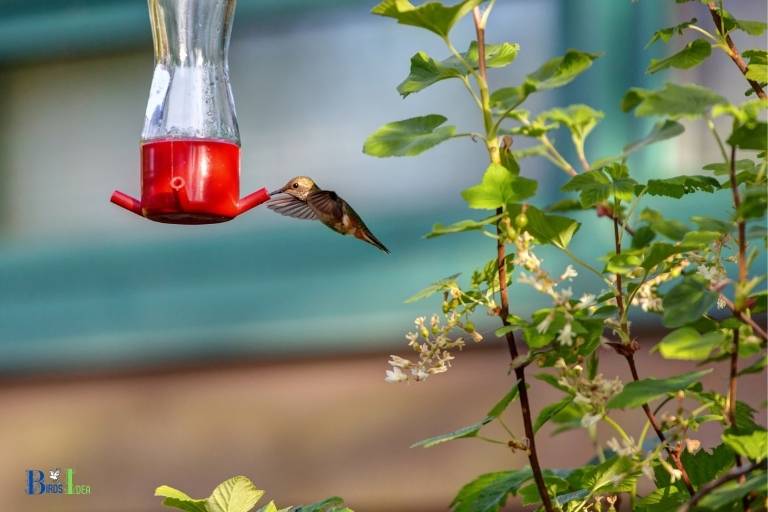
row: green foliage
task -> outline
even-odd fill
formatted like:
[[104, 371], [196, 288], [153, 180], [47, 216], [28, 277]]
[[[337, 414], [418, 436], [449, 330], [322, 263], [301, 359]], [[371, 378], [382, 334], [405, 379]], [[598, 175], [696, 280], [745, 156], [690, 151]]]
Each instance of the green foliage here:
[[665, 379], [647, 378], [627, 383], [623, 390], [608, 402], [608, 407], [614, 409], [619, 408], [621, 409], [638, 407], [655, 399], [673, 392], [687, 388], [712, 371], [711, 369], [694, 372], [686, 373]]
[[[470, 72], [467, 65], [473, 70], [478, 70], [478, 53], [477, 44], [474, 40], [467, 51], [461, 54], [462, 59], [453, 56], [441, 61], [436, 61], [423, 52], [419, 52], [412, 57], [409, 76], [397, 87], [398, 92], [404, 97], [422, 90], [444, 79], [466, 77]], [[495, 68], [504, 67], [513, 62], [519, 50], [519, 45], [510, 43], [486, 45], [486, 63], [488, 67]]]
[[426, 29], [442, 37], [447, 37], [451, 29], [457, 21], [469, 12], [476, 6], [480, 4], [485, 0], [463, 0], [451, 6], [446, 6], [439, 2], [429, 2], [415, 7], [409, 0], [384, 0], [372, 9], [371, 13], [396, 19], [398, 23]]
[[497, 403], [494, 406], [483, 419], [478, 422], [451, 432], [428, 438], [413, 444], [411, 447], [422, 447], [427, 448], [453, 440], [477, 436], [481, 429], [486, 425], [497, 419], [501, 415], [511, 402], [517, 398], [519, 391], [518, 385], [516, 383], [505, 396]]
[[675, 330], [666, 335], [656, 347], [665, 359], [690, 360], [700, 360], [707, 359], [712, 351], [716, 348], [720, 347], [726, 340], [725, 336], [719, 331], [712, 331], [701, 335], [697, 330], [690, 327], [684, 327]]
[[710, 290], [708, 281], [699, 275], [688, 275], [664, 296], [663, 302], [664, 310], [663, 322], [666, 327], [673, 328], [685, 325], [694, 322], [707, 312], [715, 305], [717, 298], [717, 293]]
[[465, 190], [461, 194], [470, 208], [481, 209], [496, 209], [509, 203], [522, 201], [534, 195], [536, 191], [538, 183], [534, 180], [515, 175], [499, 164], [491, 164], [486, 170], [480, 183]]
[[[253, 483], [245, 476], [236, 476], [225, 481], [217, 486], [208, 498], [200, 499], [191, 498], [183, 492], [165, 485], [158, 487], [155, 491], [155, 496], [164, 497], [163, 505], [189, 512], [248, 512], [252, 510], [264, 495], [264, 491], [257, 489]], [[272, 502], [260, 508], [258, 512], [352, 512], [350, 508], [345, 507], [342, 498], [334, 497], [314, 504], [297, 507], [291, 507], [280, 509]]]
[[527, 76], [522, 84], [514, 87], [503, 88], [496, 91], [491, 95], [491, 102], [494, 107], [504, 110], [515, 107], [520, 104], [531, 94], [535, 92], [557, 88], [567, 85], [582, 73], [591, 67], [593, 61], [598, 58], [599, 54], [583, 52], [571, 49], [567, 51], [565, 55], [552, 58], [535, 71]]
[[480, 476], [463, 487], [461, 489], [451, 504], [452, 512], [498, 512], [504, 505], [509, 495], [515, 495], [522, 484], [529, 480], [533, 476], [529, 467], [514, 471], [505, 471], [485, 474]]
[[711, 55], [711, 45], [706, 39], [696, 39], [688, 44], [680, 51], [666, 58], [659, 60], [654, 59], [649, 66], [647, 72], [652, 74], [668, 68], [687, 69], [697, 66], [705, 60]]
[[[543, 470], [535, 476], [529, 467], [481, 475], [463, 487], [450, 507], [455, 511], [498, 511], [515, 495], [526, 505], [565, 512], [596, 510], [617, 493], [628, 493], [636, 511], [672, 511], [686, 505], [694, 493], [732, 469], [738, 455], [743, 460], [763, 460], [768, 449], [765, 429], [755, 420], [757, 411], [735, 398], [704, 387], [700, 380], [713, 370], [726, 373], [732, 354], [736, 364], [730, 378], [765, 372], [767, 358], [761, 331], [752, 325], [768, 307], [763, 260], [768, 231], [764, 225], [768, 208], [768, 125], [765, 120], [768, 101], [758, 98], [734, 105], [719, 93], [695, 83], [668, 83], [658, 89], [630, 88], [623, 97], [621, 109], [638, 117], [658, 117], [647, 136], [625, 145], [619, 155], [589, 155], [587, 141], [605, 114], [583, 104], [559, 106], [537, 113], [520, 107], [531, 94], [568, 85], [591, 66], [598, 54], [572, 50], [549, 60], [518, 82], [491, 90], [489, 74], [514, 63], [520, 47], [514, 43], [487, 44], [482, 56], [475, 41], [461, 54], [450, 40], [449, 31], [474, 8], [475, 36], [481, 39], [494, 2], [465, 1], [446, 6], [433, 1], [416, 6], [405, 0], [388, 0], [375, 7], [373, 12], [439, 35], [451, 56], [439, 61], [420, 51], [412, 57], [409, 75], [397, 88], [405, 97], [446, 79], [459, 79], [470, 93], [469, 101], [478, 107], [483, 132], [459, 132], [437, 113], [385, 125], [368, 138], [363, 151], [374, 156], [413, 156], [449, 139], [470, 138], [487, 151], [488, 164], [479, 182], [460, 193], [468, 208], [492, 210], [484, 219], [434, 225], [427, 238], [475, 231], [489, 248], [488, 263], [473, 272], [468, 286], [460, 287], [457, 273], [432, 285], [410, 298], [409, 302], [440, 293], [448, 329], [417, 318], [418, 333], [406, 335], [418, 361], [393, 356], [388, 380], [420, 380], [445, 371], [465, 338], [451, 338], [455, 330], [479, 343], [482, 339], [470, 317], [483, 311], [499, 319], [494, 335], [507, 338], [513, 357], [507, 372], [520, 376], [534, 364], [549, 371], [535, 377], [565, 393], [554, 403], [539, 404], [531, 392], [533, 406], [521, 407], [526, 432], [538, 433], [548, 423], [556, 434], [585, 429], [595, 444], [597, 458], [573, 470]], [[700, 25], [695, 19], [656, 31], [648, 44], [696, 34], [665, 58], [650, 61], [647, 72], [694, 68], [719, 50], [734, 56], [725, 35], [740, 30], [740, 37], [764, 34], [766, 26], [762, 21], [739, 20], [715, 2], [722, 26]], [[723, 159], [703, 165], [701, 175], [669, 166], [640, 180], [634, 153], [684, 133], [683, 121], [696, 125], [689, 134], [701, 146], [713, 146]], [[432, 446], [457, 439], [471, 438], [526, 452], [535, 439], [518, 439], [519, 423], [504, 423], [502, 416], [518, 393], [518, 382], [483, 419], [466, 427], [421, 441], [413, 446]], [[600, 374], [601, 346], [615, 350], [633, 365], [632, 353], [652, 346], [656, 356], [706, 366], [703, 370], [639, 378], [625, 382]], [[763, 469], [752, 469], [744, 486], [725, 484], [703, 496], [695, 510], [736, 510], [747, 491], [759, 500], [765, 492]], [[536, 156], [568, 174], [562, 196], [547, 208], [537, 207], [538, 182], [552, 179], [520, 167]], [[621, 426], [613, 416], [613, 409], [639, 409], [648, 403], [665, 438], [652, 440], [655, 428], [638, 433]], [[764, 85], [768, 78], [768, 54], [760, 45], [741, 54], [749, 62], [745, 75], [734, 65], [732, 79], [746, 85], [745, 78]], [[525, 317], [517, 309], [520, 300], [509, 300], [507, 288], [527, 287], [523, 293], [540, 293], [549, 303]], [[639, 310], [661, 316], [663, 331], [638, 337], [631, 324]], [[557, 248], [573, 262], [565, 270], [543, 265], [539, 251], [544, 244]], [[721, 429], [721, 444], [697, 451], [697, 430], [703, 425]], [[574, 252], [592, 243], [611, 248], [595, 265]], [[703, 193], [716, 195], [717, 202], [704, 196], [691, 217], [675, 201]], [[496, 421], [509, 438], [495, 439], [480, 435], [481, 429]], [[638, 476], [653, 471], [655, 488], [638, 493]], [[614, 429], [609, 451], [600, 446], [597, 427]], [[578, 271], [595, 279], [596, 287], [578, 297], [588, 280], [571, 285]], [[594, 225], [588, 238], [572, 244], [586, 218]], [[713, 18], [708, 1], [696, 0], [708, 23]], [[540, 411], [534, 421], [529, 410]]]
[[379, 157], [404, 156], [415, 156], [452, 137], [455, 132], [455, 126], [441, 126], [448, 120], [442, 115], [427, 115], [386, 124], [375, 131], [364, 143], [363, 152], [369, 155]]
[[724, 98], [710, 89], [695, 84], [681, 85], [669, 83], [661, 89], [655, 91], [637, 88], [630, 89], [622, 100], [622, 109], [626, 112], [634, 110], [637, 116], [663, 116], [674, 120], [683, 118], [694, 119], [702, 117], [714, 106], [725, 102]]

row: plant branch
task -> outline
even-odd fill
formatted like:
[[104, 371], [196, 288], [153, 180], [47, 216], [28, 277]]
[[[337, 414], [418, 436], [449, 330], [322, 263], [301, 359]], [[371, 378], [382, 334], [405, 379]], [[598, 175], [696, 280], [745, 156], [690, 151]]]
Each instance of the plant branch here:
[[678, 512], [687, 512], [694, 509], [701, 499], [723, 485], [733, 480], [739, 479], [744, 476], [757, 469], [765, 469], [768, 462], [764, 459], [763, 461], [753, 463], [747, 466], [739, 467], [735, 468], [721, 477], [701, 487], [698, 492], [694, 494], [691, 500], [680, 508]]
[[[485, 22], [487, 18], [484, 18], [479, 7], [474, 7], [473, 16], [477, 37], [479, 72], [477, 81], [480, 89], [482, 103], [484, 108], [484, 121], [486, 132], [489, 157], [492, 163], [500, 163], [500, 158], [498, 142], [493, 131], [494, 124], [490, 107], [485, 56]], [[555, 512], [547, 491], [537, 453], [529, 400], [525, 379], [525, 367], [519, 367], [514, 370], [516, 376], [525, 433], [528, 443], [528, 456], [534, 478], [544, 509], [548, 512]], [[506, 254], [504, 241], [501, 235], [497, 241], [497, 265], [499, 276], [499, 287], [500, 301], [499, 316], [504, 326], [509, 325], [508, 319], [509, 311], [506, 264]], [[505, 335], [511, 359], [515, 361], [519, 355], [514, 334], [511, 330]], [[497, 233], [501, 231], [500, 219], [497, 223]], [[503, 208], [498, 208], [497, 215], [503, 215]]]
[[[728, 49], [727, 53], [731, 59], [745, 77], [748, 71], [748, 67], [729, 34], [725, 31], [723, 21], [718, 6], [713, 2], [708, 2], [707, 6], [716, 28], [719, 33], [724, 39]], [[759, 98], [766, 99], [766, 93], [758, 82], [747, 78], [747, 81]]]
[[[623, 297], [621, 275], [616, 273], [616, 299], [619, 312], [620, 326], [625, 343], [613, 345], [614, 349], [626, 358], [634, 381], [640, 381], [634, 358], [634, 353], [636, 350], [636, 344], [630, 341], [629, 329]], [[654, 414], [647, 403], [643, 403], [642, 408], [661, 443], [665, 448], [670, 458], [673, 462], [676, 468], [681, 472], [682, 480], [688, 490], [689, 494], [693, 495], [695, 491], [688, 475], [681, 461], [679, 452], [672, 449], [667, 443], [666, 439]], [[621, 254], [621, 245], [619, 225], [618, 220], [614, 218], [614, 230], [615, 250], [617, 255]], [[630, 307], [627, 303], [626, 308]]]

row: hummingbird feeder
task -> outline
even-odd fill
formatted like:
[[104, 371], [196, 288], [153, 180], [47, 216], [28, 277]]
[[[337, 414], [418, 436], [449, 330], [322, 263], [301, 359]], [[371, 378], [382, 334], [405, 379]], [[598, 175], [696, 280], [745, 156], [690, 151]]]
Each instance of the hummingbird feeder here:
[[153, 221], [177, 224], [206, 224], [227, 221], [270, 199], [267, 190], [263, 188], [242, 198], [239, 193], [240, 163], [240, 139], [228, 69], [228, 50], [236, 0], [149, 0], [148, 4], [154, 44], [155, 67], [141, 139], [141, 201], [119, 191], [112, 193], [111, 202]]

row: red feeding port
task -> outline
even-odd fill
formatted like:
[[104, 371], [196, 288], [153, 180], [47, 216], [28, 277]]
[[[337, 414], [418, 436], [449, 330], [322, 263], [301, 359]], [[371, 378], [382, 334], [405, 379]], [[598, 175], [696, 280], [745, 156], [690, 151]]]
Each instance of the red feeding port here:
[[142, 171], [142, 200], [138, 201], [117, 191], [112, 195], [112, 202], [154, 221], [179, 224], [207, 224], [227, 221], [267, 200], [269, 196], [264, 188], [240, 200], [239, 195], [240, 147], [232, 142], [200, 139], [167, 139], [144, 142], [141, 147]]

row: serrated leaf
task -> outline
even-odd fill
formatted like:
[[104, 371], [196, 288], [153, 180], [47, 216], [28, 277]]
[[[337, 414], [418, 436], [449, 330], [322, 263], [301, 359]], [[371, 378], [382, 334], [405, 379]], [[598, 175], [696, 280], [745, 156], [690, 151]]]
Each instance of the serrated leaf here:
[[663, 299], [663, 323], [666, 327], [673, 328], [682, 326], [696, 321], [716, 304], [718, 293], [709, 289], [709, 282], [700, 275], [689, 275], [667, 292]]
[[[533, 237], [541, 243], [548, 243], [561, 248], [566, 248], [582, 224], [567, 217], [546, 214], [537, 208], [529, 205], [526, 210], [526, 215], [528, 219], [528, 223], [525, 228]], [[517, 216], [522, 210], [521, 205], [508, 205], [508, 210], [511, 217]]]
[[535, 420], [533, 428], [535, 433], [552, 418], [567, 407], [573, 402], [574, 396], [570, 395], [557, 402], [544, 407]]
[[565, 127], [579, 140], [584, 140], [604, 116], [603, 112], [595, 110], [587, 105], [581, 104], [577, 104], [564, 108], [554, 108], [542, 113], [537, 117], [540, 123], [552, 122]]
[[756, 429], [750, 432], [743, 433], [734, 431], [731, 429], [722, 434], [722, 440], [727, 445], [735, 452], [751, 460], [758, 462], [764, 459], [768, 456], [768, 431], [761, 429]]
[[480, 230], [485, 226], [489, 224], [495, 224], [501, 216], [499, 215], [494, 215], [481, 220], [463, 220], [447, 226], [440, 224], [435, 224], [432, 229], [432, 231], [425, 236], [426, 239], [434, 238], [445, 235], [469, 231]]
[[481, 209], [496, 209], [510, 202], [522, 201], [534, 195], [538, 185], [537, 181], [512, 174], [503, 166], [496, 164], [491, 164], [486, 170], [480, 183], [465, 190], [461, 194], [470, 208]]
[[626, 176], [626, 167], [619, 163], [578, 174], [573, 177], [562, 187], [562, 191], [578, 191], [581, 205], [586, 208], [605, 202], [612, 198], [619, 200], [631, 200], [634, 195], [637, 184], [635, 180]]
[[636, 151], [654, 143], [673, 138], [683, 133], [685, 129], [681, 124], [671, 120], [666, 120], [655, 124], [650, 133], [645, 137], [624, 147], [623, 154], [627, 156]]
[[673, 485], [668, 487], [661, 487], [656, 489], [646, 496], [636, 501], [636, 506], [637, 512], [676, 512], [681, 505], [685, 503], [690, 499], [690, 495], [686, 492]]
[[451, 138], [455, 132], [455, 126], [442, 126], [447, 120], [444, 116], [434, 114], [425, 116], [411, 118], [383, 125], [367, 138], [364, 144], [363, 152], [369, 155], [379, 157], [406, 156], [415, 156]]
[[646, 72], [652, 74], [668, 68], [687, 69], [697, 66], [711, 55], [711, 45], [706, 39], [696, 39], [688, 44], [678, 52], [666, 58], [658, 60], [653, 58]]
[[249, 512], [263, 496], [264, 491], [257, 489], [251, 481], [246, 476], [237, 476], [227, 480], [216, 487], [211, 495], [206, 501], [206, 507], [208, 512]]
[[439, 2], [429, 2], [416, 7], [408, 0], [384, 0], [372, 9], [373, 14], [379, 15], [396, 19], [399, 24], [413, 26], [426, 29], [442, 37], [446, 37], [457, 21], [485, 0], [465, 0], [450, 6], [446, 6]]
[[647, 184], [646, 193], [651, 195], [678, 198], [684, 197], [683, 195], [701, 191], [712, 193], [720, 189], [720, 183], [715, 179], [707, 176], [695, 175], [683, 175], [670, 178], [649, 180]]
[[623, 390], [609, 401], [607, 405], [608, 409], [625, 408], [636, 408], [655, 399], [670, 393], [685, 389], [697, 382], [704, 376], [710, 373], [713, 370], [709, 369], [708, 370], [686, 373], [665, 379], [660, 379], [648, 378], [630, 382], [625, 385]]
[[665, 218], [657, 211], [646, 207], [641, 213], [640, 219], [648, 224], [653, 231], [666, 237], [676, 241], [682, 240], [685, 235], [689, 230], [683, 223], [675, 220]]
[[442, 291], [450, 287], [456, 287], [457, 283], [456, 279], [462, 274], [457, 273], [440, 280], [421, 290], [404, 301], [407, 303], [412, 303], [428, 297], [440, 291]]
[[674, 26], [663, 28], [655, 32], [647, 44], [645, 48], [649, 47], [657, 41], [661, 40], [665, 43], [668, 43], [672, 36], [676, 34], [681, 36], [686, 29], [697, 22], [697, 18], [692, 18], [692, 19]]
[[592, 66], [592, 62], [600, 55], [569, 49], [564, 55], [552, 58], [535, 71], [527, 76], [522, 84], [518, 86], [499, 89], [491, 95], [491, 102], [494, 107], [504, 110], [511, 108], [523, 102], [528, 95], [538, 91], [552, 89], [566, 85]]
[[742, 55], [743, 57], [749, 59], [746, 78], [762, 84], [768, 82], [768, 53], [763, 49], [751, 49], [746, 51]]
[[714, 331], [702, 334], [690, 327], [684, 327], [673, 331], [666, 335], [655, 347], [665, 359], [686, 360], [693, 360], [693, 361], [706, 359], [714, 349], [723, 345], [725, 341], [725, 336], [719, 331]]
[[462, 487], [451, 504], [452, 512], [498, 512], [504, 505], [509, 495], [514, 495], [522, 484], [532, 478], [530, 467], [515, 471], [506, 471], [484, 474]]
[[[418, 52], [411, 59], [409, 76], [397, 87], [398, 92], [404, 97], [422, 90], [442, 80], [466, 76], [469, 72], [464, 63], [454, 56], [441, 61], [437, 61], [428, 56], [425, 52]], [[486, 66], [490, 68], [504, 67], [514, 61], [519, 49], [519, 45], [505, 42], [500, 44], [490, 44], [486, 46]], [[478, 69], [478, 53], [477, 44], [474, 40], [467, 51], [461, 54], [465, 62], [474, 69]]]
[[170, 507], [175, 508], [189, 512], [208, 512], [205, 506], [206, 500], [204, 499], [195, 499], [188, 496], [188, 495], [181, 491], [166, 485], [163, 485], [156, 488], [155, 492], [155, 496], [164, 497], [163, 505]]
[[764, 122], [752, 122], [746, 124], [740, 125], [735, 128], [727, 141], [729, 145], [735, 146], [741, 149], [765, 151], [768, 147], [768, 123]]
[[289, 512], [353, 512], [350, 508], [346, 507], [342, 498], [335, 496], [312, 504], [299, 506], [300, 507], [292, 507]]
[[743, 483], [735, 481], [729, 482], [719, 487], [705, 496], [699, 501], [697, 509], [702, 508], [706, 510], [720, 510], [724, 507], [738, 502], [750, 492], [757, 491], [765, 495], [767, 483], [765, 471], [755, 471], [749, 475], [747, 481]]
[[682, 85], [669, 83], [659, 90], [650, 90], [635, 88], [629, 89], [622, 102], [622, 109], [626, 112], [634, 110], [636, 116], [663, 116], [673, 119], [689, 118], [694, 119], [702, 117], [715, 105], [726, 102], [724, 98], [713, 91], [704, 87], [692, 84]]

